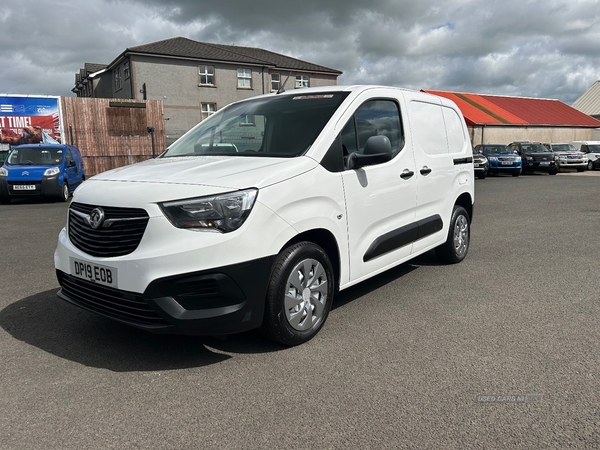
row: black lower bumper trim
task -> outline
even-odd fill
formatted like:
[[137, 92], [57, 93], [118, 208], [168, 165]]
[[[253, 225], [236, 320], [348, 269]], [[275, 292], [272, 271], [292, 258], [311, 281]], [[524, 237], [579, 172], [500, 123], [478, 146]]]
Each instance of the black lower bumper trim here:
[[123, 323], [157, 333], [171, 333], [195, 335], [212, 335], [237, 333], [260, 327], [262, 322], [267, 286], [274, 257], [267, 257], [244, 263], [154, 280], [142, 294], [123, 291], [100, 285], [74, 277], [57, 270], [57, 275], [61, 288], [57, 295], [65, 301]]

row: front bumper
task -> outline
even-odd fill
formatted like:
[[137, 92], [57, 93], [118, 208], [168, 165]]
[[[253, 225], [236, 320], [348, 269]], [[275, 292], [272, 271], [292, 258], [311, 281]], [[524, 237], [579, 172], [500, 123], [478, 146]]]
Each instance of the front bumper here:
[[523, 170], [531, 172], [532, 171], [551, 172], [555, 172], [558, 170], [558, 166], [555, 161], [523, 161]]
[[559, 170], [562, 169], [583, 169], [587, 168], [587, 161], [585, 160], [574, 161], [564, 160], [559, 160], [558, 162], [558, 166]]
[[[0, 196], [7, 198], [18, 198], [41, 197], [56, 197], [61, 195], [61, 186], [58, 181], [58, 174], [50, 177], [45, 176], [40, 180], [20, 180], [16, 181], [10, 180], [4, 177], [0, 178]], [[35, 186], [35, 189], [29, 190], [19, 190], [14, 188], [19, 185]]]
[[489, 169], [489, 165], [486, 163], [480, 164], [482, 163], [474, 163], [474, 169], [475, 173], [487, 173]]
[[512, 173], [517, 172], [521, 170], [521, 163], [517, 161], [513, 162], [510, 164], [502, 164], [501, 162], [493, 161], [489, 163], [489, 172], [496, 173]]
[[142, 294], [117, 289], [100, 285], [66, 274], [60, 270], [56, 271], [61, 288], [57, 295], [67, 302], [125, 324], [156, 333], [168, 333], [194, 335], [211, 335], [230, 334], [258, 328], [262, 322], [267, 287], [274, 256], [234, 265], [158, 279], [153, 281]]

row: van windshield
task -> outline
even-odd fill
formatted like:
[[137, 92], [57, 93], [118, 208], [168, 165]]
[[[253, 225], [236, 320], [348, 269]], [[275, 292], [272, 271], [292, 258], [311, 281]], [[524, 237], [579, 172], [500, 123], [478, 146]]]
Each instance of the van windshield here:
[[14, 148], [9, 155], [5, 163], [8, 165], [55, 165], [61, 163], [63, 158], [63, 152], [62, 148], [54, 148], [36, 147], [34, 148]]
[[297, 95], [273, 96], [258, 98], [231, 105], [205, 119], [188, 133], [169, 147], [160, 157], [173, 157], [205, 155], [252, 156], [275, 157], [293, 157], [301, 155], [307, 151], [344, 99], [348, 94], [344, 92], [309, 94], [304, 95], [299, 91]]

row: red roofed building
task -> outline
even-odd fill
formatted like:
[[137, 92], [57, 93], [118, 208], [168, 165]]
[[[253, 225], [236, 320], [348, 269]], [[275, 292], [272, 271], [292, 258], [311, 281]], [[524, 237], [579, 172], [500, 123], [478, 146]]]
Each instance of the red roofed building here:
[[592, 140], [595, 130], [600, 130], [600, 121], [569, 106], [559, 100], [501, 96], [428, 90], [422, 91], [447, 98], [455, 102], [461, 110], [470, 132], [473, 145], [484, 143], [502, 143], [507, 144], [514, 141], [525, 140], [545, 142], [566, 142]]

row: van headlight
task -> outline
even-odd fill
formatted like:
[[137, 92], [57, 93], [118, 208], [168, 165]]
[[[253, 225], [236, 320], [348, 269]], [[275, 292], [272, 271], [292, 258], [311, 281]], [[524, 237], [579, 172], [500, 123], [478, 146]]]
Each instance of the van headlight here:
[[253, 207], [259, 190], [254, 188], [245, 190], [211, 196], [159, 203], [160, 207], [167, 218], [175, 227], [180, 228], [214, 231], [225, 233], [237, 230], [245, 221]]
[[48, 177], [56, 175], [60, 173], [60, 168], [58, 167], [53, 167], [46, 170], [43, 175]]

